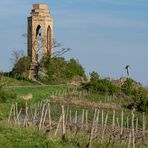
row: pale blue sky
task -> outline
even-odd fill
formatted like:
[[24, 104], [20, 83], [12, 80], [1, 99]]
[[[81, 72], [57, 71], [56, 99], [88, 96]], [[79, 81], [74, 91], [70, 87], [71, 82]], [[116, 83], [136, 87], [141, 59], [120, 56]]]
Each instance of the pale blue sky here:
[[11, 55], [12, 50], [17, 49], [23, 49], [25, 52], [27, 47], [26, 48], [25, 39], [21, 35], [26, 32], [27, 28], [27, 18], [32, 8], [32, 3], [47, 3], [54, 19], [54, 33], [56, 40], [64, 45], [64, 47], [69, 47], [73, 50], [65, 55], [66, 58], [77, 58], [84, 67], [87, 73], [96, 70], [101, 76], [115, 78], [115, 79], [126, 75], [124, 67], [128, 64], [132, 67], [131, 76], [138, 81], [142, 82], [144, 85], [148, 85], [148, 68], [147, 70], [148, 64], [148, 0], [2, 0], [0, 4], [0, 30], [1, 34], [0, 39], [0, 52], [1, 50], [0, 59], [0, 70], [7, 71], [11, 69], [11, 64], [9, 59]]

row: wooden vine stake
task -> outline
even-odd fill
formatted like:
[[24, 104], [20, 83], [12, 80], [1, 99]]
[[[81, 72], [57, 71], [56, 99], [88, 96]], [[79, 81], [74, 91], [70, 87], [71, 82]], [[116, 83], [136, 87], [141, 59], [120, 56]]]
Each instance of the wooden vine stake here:
[[132, 142], [133, 148], [135, 148], [135, 132], [134, 129], [135, 131], [134, 126], [134, 121], [135, 117], [134, 113], [135, 109], [133, 109], [132, 112], [132, 125], [131, 123], [132, 129]]
[[75, 114], [75, 124], [77, 124], [78, 117], [78, 113], [76, 109]]
[[12, 103], [11, 107], [8, 120], [8, 123], [10, 123], [11, 117], [13, 111], [14, 105]]
[[82, 112], [81, 124], [81, 128], [83, 128], [84, 120], [84, 112], [85, 114], [84, 108]]
[[59, 122], [58, 122], [56, 130], [54, 136], [56, 136], [59, 128], [60, 126], [60, 124], [62, 120], [62, 114], [59, 119]]
[[131, 148], [131, 137], [132, 139], [131, 128], [129, 131], [128, 144], [128, 148]]
[[145, 128], [146, 122], [145, 117], [145, 113], [143, 111], [143, 123], [142, 127], [143, 131], [143, 140], [145, 137]]
[[127, 126], [127, 129], [129, 129], [129, 117], [127, 115], [127, 124], [126, 122]]
[[16, 122], [16, 107], [14, 103], [13, 112], [13, 117], [15, 124]]
[[40, 130], [42, 126], [43, 116], [44, 116], [45, 104], [43, 104], [41, 115], [39, 125], [38, 129], [39, 127], [39, 131]]
[[66, 128], [65, 125], [65, 112], [63, 104], [62, 107], [62, 139], [65, 139]]
[[96, 124], [95, 131], [93, 132], [97, 133], [98, 129], [99, 118], [100, 110], [97, 111], [96, 120]]
[[87, 146], [89, 148], [91, 148], [91, 145], [94, 133], [96, 120], [97, 110], [96, 108], [95, 110], [93, 120], [91, 131], [89, 139], [89, 142]]
[[123, 132], [123, 124], [124, 112], [122, 110], [121, 117], [121, 127], [120, 136], [122, 136]]
[[134, 113], [135, 109], [133, 109], [131, 115], [131, 125], [129, 133], [128, 144], [128, 148], [131, 148], [131, 142], [132, 144], [132, 148], [135, 148], [135, 139], [134, 126], [134, 120], [135, 116]]
[[65, 123], [67, 126], [68, 122], [69, 110], [69, 106], [67, 106], [65, 119]]
[[35, 122], [37, 114], [37, 108], [35, 108], [33, 116], [33, 125], [35, 125]]
[[71, 110], [70, 108], [69, 115], [69, 119], [70, 125], [72, 123], [72, 119]]
[[45, 123], [48, 110], [47, 106], [45, 109], [45, 113], [43, 119], [42, 125], [44, 126]]
[[112, 123], [112, 130], [111, 137], [113, 144], [114, 142], [114, 135], [115, 123], [115, 110], [113, 110], [113, 114]]
[[33, 95], [32, 97], [32, 94], [27, 94], [29, 95], [23, 96], [22, 97], [25, 101], [25, 113], [24, 126], [25, 127], [27, 128], [28, 124], [28, 102], [31, 98], [32, 100]]
[[19, 119], [22, 109], [22, 108], [21, 108], [18, 113], [17, 118], [17, 122], [19, 126], [20, 123]]
[[119, 120], [118, 116], [116, 119], [118, 128], [120, 128]]
[[48, 105], [48, 114], [49, 126], [49, 130], [51, 130], [51, 126], [52, 122], [51, 117], [51, 110], [50, 103], [48, 103], [47, 107]]
[[103, 144], [104, 136], [106, 128], [108, 117], [109, 112], [107, 112], [105, 119], [105, 121], [102, 133], [101, 144]]
[[[17, 119], [18, 114], [18, 104], [17, 103], [15, 103], [15, 114]], [[18, 120], [16, 119], [16, 120]]]
[[104, 111], [102, 109], [102, 128], [103, 130], [104, 122]]
[[138, 122], [138, 116], [136, 119], [136, 134], [138, 131], [138, 124], [139, 120]]
[[86, 110], [85, 115], [85, 124], [87, 130], [88, 128], [88, 110]]

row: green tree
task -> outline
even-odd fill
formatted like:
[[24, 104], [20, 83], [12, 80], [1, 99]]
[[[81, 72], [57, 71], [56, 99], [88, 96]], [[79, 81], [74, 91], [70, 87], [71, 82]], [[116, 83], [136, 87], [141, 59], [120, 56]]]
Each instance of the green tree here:
[[98, 81], [100, 77], [98, 73], [94, 71], [91, 73], [90, 74], [90, 80], [93, 81]]
[[85, 72], [83, 68], [75, 59], [71, 59], [68, 61], [64, 60], [66, 59], [62, 57], [58, 57], [50, 58], [47, 56], [48, 57], [44, 57], [41, 60], [39, 71], [39, 77], [42, 82], [49, 83], [65, 83], [70, 80], [71, 80], [75, 77], [85, 77]]
[[11, 73], [12, 75], [19, 79], [22, 78], [28, 79], [29, 70], [31, 62], [30, 61], [29, 57], [25, 57], [25, 55], [23, 58], [22, 56], [14, 66]]
[[72, 58], [73, 59], [71, 59], [67, 62], [66, 71], [66, 75], [67, 79], [72, 80], [75, 76], [79, 76], [79, 78], [83, 77], [84, 78], [85, 77], [85, 73], [84, 68], [80, 65], [78, 61]]

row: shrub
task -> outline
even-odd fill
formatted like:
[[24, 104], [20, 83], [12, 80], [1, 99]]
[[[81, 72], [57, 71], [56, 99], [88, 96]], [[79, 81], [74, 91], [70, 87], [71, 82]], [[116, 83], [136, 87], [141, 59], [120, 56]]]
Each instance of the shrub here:
[[138, 111], [141, 111], [148, 112], [148, 94], [146, 90], [141, 86], [137, 86], [138, 83], [133, 80], [129, 78], [124, 82], [124, 83], [121, 88], [122, 92], [124, 93], [131, 98], [131, 102], [133, 102], [128, 105], [128, 108], [134, 108]]
[[65, 58], [61, 57], [50, 58], [49, 56], [44, 56], [41, 60], [41, 62], [39, 68], [39, 80], [40, 80], [45, 83], [55, 83], [53, 84], [61, 83], [65, 83], [70, 80], [72, 80], [76, 78], [85, 78], [85, 72], [83, 68], [75, 59], [71, 59], [68, 61], [65, 60]]
[[0, 103], [4, 103], [7, 102], [7, 93], [4, 91], [0, 90]]
[[90, 77], [90, 82], [89, 82], [83, 87], [89, 91], [96, 93], [98, 93], [112, 95], [116, 93], [118, 89], [115, 85], [113, 85], [111, 81], [107, 79], [99, 79], [99, 77], [98, 73], [93, 71], [90, 75], [91, 79]]
[[8, 100], [15, 99], [16, 98], [16, 94], [14, 93], [3, 90], [1, 86], [0, 89], [0, 103], [4, 103], [8, 101]]
[[130, 95], [132, 95], [133, 91], [133, 85], [134, 81], [131, 79], [129, 78], [128, 77], [124, 83], [121, 88], [122, 92], [129, 96]]
[[29, 57], [25, 57], [25, 55], [23, 58], [22, 56], [14, 66], [11, 73], [12, 76], [18, 79], [23, 79], [21, 78], [25, 79], [28, 79], [29, 72], [30, 64], [31, 63]]
[[148, 112], [148, 95], [145, 89], [141, 87], [137, 89], [135, 89], [134, 88], [133, 93], [131, 97], [132, 97], [133, 101], [132, 105], [130, 106], [134, 107], [139, 111]]

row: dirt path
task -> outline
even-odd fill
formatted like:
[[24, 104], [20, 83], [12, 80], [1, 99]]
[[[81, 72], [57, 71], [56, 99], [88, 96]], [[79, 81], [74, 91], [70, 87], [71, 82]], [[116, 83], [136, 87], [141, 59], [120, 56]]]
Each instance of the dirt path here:
[[75, 99], [69, 99], [61, 97], [52, 97], [52, 100], [50, 102], [62, 104], [65, 104], [79, 106], [86, 107], [97, 108], [108, 109], [119, 110], [123, 110], [123, 107], [122, 109], [121, 105], [109, 103], [99, 103], [92, 101], [84, 100], [80, 100], [73, 98]]

